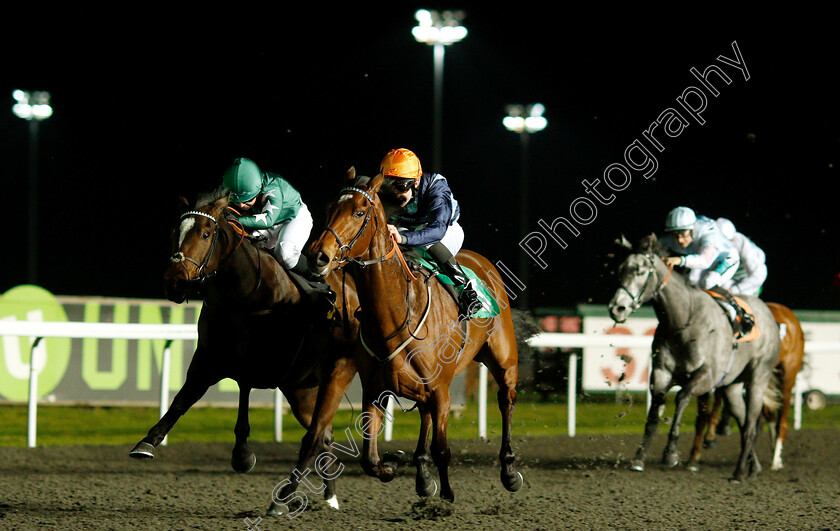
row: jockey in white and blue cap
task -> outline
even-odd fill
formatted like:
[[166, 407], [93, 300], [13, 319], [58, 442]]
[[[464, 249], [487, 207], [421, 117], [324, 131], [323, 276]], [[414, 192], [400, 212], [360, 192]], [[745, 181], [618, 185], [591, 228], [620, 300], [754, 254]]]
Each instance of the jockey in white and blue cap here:
[[752, 327], [754, 321], [751, 315], [747, 314], [723, 286], [733, 278], [740, 264], [740, 258], [736, 249], [719, 228], [715, 221], [705, 216], [697, 216], [691, 208], [681, 206], [673, 209], [667, 214], [665, 224], [665, 236], [661, 242], [671, 255], [664, 260], [668, 266], [688, 268], [688, 280], [703, 289], [720, 294], [732, 305], [740, 318], [740, 333], [745, 336]]

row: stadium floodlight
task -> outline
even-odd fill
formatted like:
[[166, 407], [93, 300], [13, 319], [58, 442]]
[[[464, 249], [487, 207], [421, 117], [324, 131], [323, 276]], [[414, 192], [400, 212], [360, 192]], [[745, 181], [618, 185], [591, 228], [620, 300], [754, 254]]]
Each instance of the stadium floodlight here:
[[28, 120], [36, 120], [40, 121], [49, 118], [52, 114], [52, 108], [49, 103], [50, 97], [49, 92], [43, 91], [30, 92], [18, 89], [13, 91], [12, 95], [16, 102], [12, 108], [13, 113], [20, 118]]
[[546, 118], [542, 116], [545, 110], [544, 105], [537, 103], [526, 106], [518, 105], [509, 105], [506, 109], [507, 115], [503, 120], [503, 124], [507, 130], [519, 133], [525, 132], [532, 133], [542, 131], [547, 126], [547, 122]]

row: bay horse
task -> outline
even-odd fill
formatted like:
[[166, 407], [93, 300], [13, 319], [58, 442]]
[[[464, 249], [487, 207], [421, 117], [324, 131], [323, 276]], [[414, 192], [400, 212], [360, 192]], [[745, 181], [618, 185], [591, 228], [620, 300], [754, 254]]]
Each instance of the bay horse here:
[[[131, 458], [154, 459], [156, 448], [182, 415], [199, 400], [210, 387], [224, 378], [234, 379], [239, 387], [239, 403], [231, 465], [238, 473], [250, 472], [257, 460], [247, 443], [250, 430], [248, 416], [250, 390], [256, 388], [281, 389], [295, 418], [304, 427], [310, 426], [318, 390], [320, 364], [351, 352], [358, 336], [358, 321], [346, 308], [357, 308], [358, 301], [352, 279], [348, 283], [335, 274], [325, 278], [337, 294], [336, 310], [344, 317], [332, 327], [325, 317], [314, 314], [317, 304], [306, 298], [282, 265], [267, 251], [252, 243], [239, 225], [227, 218], [228, 193], [221, 188], [199, 198], [191, 208], [183, 197], [183, 211], [173, 232], [173, 255], [163, 277], [168, 300], [179, 303], [196, 296], [204, 298], [198, 322], [198, 341], [183, 384], [165, 414], [130, 452]], [[338, 508], [334, 480], [326, 481], [325, 498], [330, 506]], [[317, 442], [328, 452], [332, 443], [332, 432], [329, 428]]]
[[[805, 337], [799, 320], [791, 309], [779, 303], [767, 302], [766, 304], [783, 331], [781, 341], [781, 352], [772, 376], [781, 395], [772, 408], [765, 404], [759, 424], [762, 418], [768, 422], [773, 450], [771, 470], [778, 470], [783, 468], [782, 452], [788, 429], [788, 413], [797, 375], [802, 365], [804, 353]], [[715, 393], [713, 408], [709, 410], [708, 405], [709, 395], [698, 397], [698, 415], [696, 423], [695, 439], [688, 465], [689, 470], [697, 470], [702, 448], [714, 447], [716, 430], [719, 421], [729, 422], [725, 409], [723, 418], [719, 416], [723, 399], [722, 395]]]
[[781, 352], [778, 326], [769, 308], [757, 297], [743, 296], [755, 317], [758, 337], [749, 341], [735, 342], [732, 327], [725, 311], [708, 293], [691, 284], [679, 273], [669, 268], [661, 258], [656, 235], [649, 235], [640, 242], [618, 269], [619, 287], [609, 303], [610, 316], [617, 323], [623, 322], [644, 303], [651, 301], [659, 322], [654, 335], [652, 346], [650, 386], [651, 400], [642, 441], [631, 464], [631, 470], [644, 471], [646, 454], [664, 408], [666, 393], [674, 386], [680, 387], [675, 400], [675, 411], [662, 459], [663, 464], [673, 467], [680, 463], [677, 447], [681, 418], [692, 397], [707, 394], [715, 389], [723, 391], [726, 403], [738, 423], [741, 434], [741, 450], [733, 476], [736, 481], [755, 476], [761, 469], [754, 447], [758, 421], [764, 402], [775, 396], [770, 387], [772, 372]]
[[[516, 469], [514, 452], [511, 443], [511, 423], [516, 400], [518, 361], [517, 331], [506, 293], [502, 290], [494, 290], [500, 311], [494, 318], [461, 320], [455, 299], [431, 276], [411, 273], [398, 247], [387, 231], [385, 210], [377, 194], [383, 182], [381, 173], [373, 178], [358, 176], [351, 167], [339, 196], [328, 205], [327, 226], [308, 248], [309, 264], [314, 273], [324, 276], [346, 265], [355, 279], [360, 303], [360, 341], [368, 352], [353, 362], [359, 373], [363, 388], [363, 411], [355, 425], [365, 431], [361, 462], [364, 473], [386, 482], [394, 478], [403, 453], [378, 455], [377, 442], [387, 401], [401, 397], [414, 401], [421, 418], [420, 433], [413, 458], [416, 469], [415, 492], [422, 497], [434, 496], [437, 486], [429, 472], [429, 437], [431, 432], [431, 459], [439, 472], [440, 498], [453, 502], [455, 497], [449, 481], [450, 449], [447, 439], [447, 428], [450, 410], [450, 381], [474, 360], [486, 365], [499, 387], [497, 398], [503, 425], [500, 453], [500, 481], [509, 492], [518, 491], [524, 478]], [[299, 455], [298, 470], [310, 469], [315, 457], [311, 447], [335, 412], [346, 377], [337, 371], [332, 382], [321, 388], [326, 400], [320, 404]], [[488, 286], [501, 285], [499, 273], [487, 259], [473, 252], [462, 250], [457, 256], [459, 263], [474, 271]], [[291, 483], [277, 498], [287, 497], [297, 485]]]

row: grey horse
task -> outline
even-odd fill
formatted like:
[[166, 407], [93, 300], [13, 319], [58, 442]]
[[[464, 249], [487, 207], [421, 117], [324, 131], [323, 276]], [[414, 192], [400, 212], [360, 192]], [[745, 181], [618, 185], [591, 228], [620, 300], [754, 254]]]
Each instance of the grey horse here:
[[[659, 322], [653, 338], [650, 381], [651, 401], [642, 442], [631, 464], [632, 470], [643, 471], [647, 451], [663, 410], [667, 391], [677, 385], [680, 389], [676, 396], [675, 413], [662, 459], [664, 465], [673, 467], [679, 464], [677, 445], [681, 418], [692, 397], [720, 389], [741, 431], [741, 450], [733, 478], [738, 481], [757, 475], [762, 470], [754, 447], [758, 420], [765, 402], [770, 403], [776, 395], [770, 385], [772, 372], [779, 357], [780, 343], [779, 328], [771, 312], [759, 298], [740, 295], [752, 309], [760, 335], [752, 341], [736, 342], [727, 313], [708, 293], [689, 283], [685, 277], [670, 269], [661, 258], [656, 235], [649, 235], [644, 238], [619, 267], [618, 274], [620, 285], [609, 304], [610, 315], [617, 324], [623, 322], [644, 303], [651, 301]], [[628, 242], [622, 238], [623, 246], [628, 247]]]

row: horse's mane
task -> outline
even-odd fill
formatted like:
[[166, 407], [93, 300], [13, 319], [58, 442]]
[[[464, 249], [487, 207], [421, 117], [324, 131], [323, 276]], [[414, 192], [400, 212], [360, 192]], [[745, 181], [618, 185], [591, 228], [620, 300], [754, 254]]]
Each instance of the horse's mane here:
[[195, 202], [195, 207], [198, 208], [206, 206], [215, 202], [229, 195], [229, 190], [222, 186], [220, 186], [213, 190], [199, 194]]

